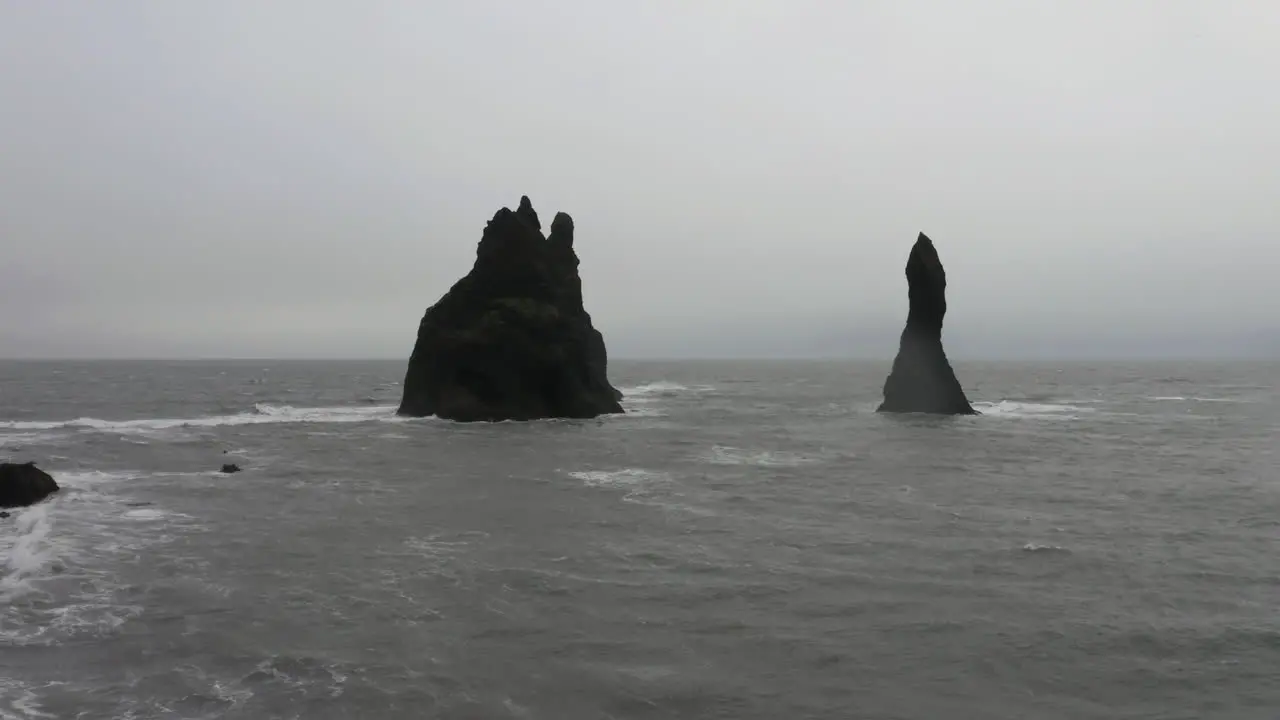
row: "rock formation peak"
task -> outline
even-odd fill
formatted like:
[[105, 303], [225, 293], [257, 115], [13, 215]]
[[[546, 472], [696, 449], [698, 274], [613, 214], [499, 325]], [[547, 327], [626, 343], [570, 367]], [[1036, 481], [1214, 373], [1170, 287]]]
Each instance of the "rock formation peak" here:
[[541, 231], [541, 225], [537, 214], [532, 205], [530, 199], [526, 196], [522, 196], [520, 200], [516, 214], [518, 218], [530, 225], [536, 230]]
[[573, 245], [574, 223], [571, 217], [566, 213], [562, 212], [558, 212], [553, 219], [548, 240], [556, 244], [571, 248]]
[[942, 414], [976, 414], [965, 395], [943, 350], [941, 338], [944, 317], [947, 309], [945, 296], [946, 274], [932, 240], [922, 232], [911, 250], [905, 272], [908, 283], [909, 307], [907, 322], [900, 339], [900, 347], [884, 387], [884, 401], [879, 408], [879, 412], [912, 412]]

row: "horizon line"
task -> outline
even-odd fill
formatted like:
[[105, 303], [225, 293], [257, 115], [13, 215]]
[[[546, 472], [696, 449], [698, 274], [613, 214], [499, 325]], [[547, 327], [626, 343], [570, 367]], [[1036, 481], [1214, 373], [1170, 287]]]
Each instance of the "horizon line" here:
[[[68, 362], [103, 363], [120, 362], [408, 362], [408, 357], [390, 356], [292, 356], [287, 355], [203, 356], [156, 356], [0, 356], [0, 361], [17, 363]], [[1233, 361], [1251, 362], [1280, 361], [1280, 353], [1275, 354], [1171, 355], [1142, 355], [1126, 354], [1108, 355], [1050, 356], [1028, 355], [951, 356], [951, 360], [958, 363], [979, 362], [1027, 362], [1044, 363], [1061, 362], [1070, 363], [1093, 362], [1176, 362]], [[676, 356], [610, 356], [609, 361], [628, 362], [836, 362], [847, 361], [892, 362], [895, 355], [814, 354], [789, 356], [781, 355], [698, 355]]]

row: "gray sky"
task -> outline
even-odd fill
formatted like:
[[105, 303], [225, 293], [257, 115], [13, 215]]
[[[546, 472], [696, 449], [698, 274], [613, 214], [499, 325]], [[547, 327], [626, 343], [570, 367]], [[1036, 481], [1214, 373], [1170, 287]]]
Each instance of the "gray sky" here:
[[903, 263], [918, 230], [933, 236], [949, 274], [948, 349], [965, 356], [1280, 353], [1273, 280], [1280, 265], [1280, 3], [1273, 0], [885, 0], [879, 3], [820, 0], [549, 0], [102, 2], [0, 0], [0, 356], [285, 356], [407, 357], [421, 312], [470, 268], [484, 222], [526, 193], [544, 218], [561, 209], [574, 215], [587, 303], [614, 356], [892, 355], [907, 307]]

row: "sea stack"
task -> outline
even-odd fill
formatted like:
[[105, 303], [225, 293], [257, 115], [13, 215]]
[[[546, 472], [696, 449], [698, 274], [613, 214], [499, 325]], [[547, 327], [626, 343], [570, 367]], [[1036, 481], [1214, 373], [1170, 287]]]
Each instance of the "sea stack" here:
[[49, 474], [37, 468], [33, 462], [19, 463], [0, 463], [0, 508], [25, 507], [39, 502], [59, 490], [59, 486]]
[[502, 207], [488, 223], [481, 238], [474, 267], [423, 315], [405, 377], [399, 415], [431, 416], [460, 421], [528, 420], [550, 418], [590, 418], [609, 413], [622, 413], [621, 394], [608, 382], [606, 344], [584, 308], [578, 258], [574, 250], [574, 222], [567, 213], [557, 213], [545, 238], [537, 215], [527, 197], [522, 197], [516, 212]]
[[909, 310], [907, 322], [901, 336], [899, 350], [884, 386], [884, 401], [877, 411], [899, 413], [976, 414], [966, 397], [944, 352], [941, 340], [943, 321], [946, 310], [946, 278], [944, 269], [932, 242], [924, 233], [920, 233], [907, 261], [906, 270], [909, 292]]

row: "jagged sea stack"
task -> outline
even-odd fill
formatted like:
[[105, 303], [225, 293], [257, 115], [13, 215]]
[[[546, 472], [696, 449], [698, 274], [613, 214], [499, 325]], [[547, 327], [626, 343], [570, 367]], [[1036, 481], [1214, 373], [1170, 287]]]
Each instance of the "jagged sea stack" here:
[[907, 322], [901, 336], [899, 350], [884, 386], [884, 400], [878, 412], [953, 414], [976, 414], [967, 399], [942, 348], [941, 335], [946, 306], [945, 294], [946, 284], [945, 272], [931, 240], [921, 232], [910, 254], [906, 269], [909, 291], [909, 312]]
[[399, 414], [410, 416], [434, 416], [461, 421], [529, 420], [547, 418], [589, 418], [623, 411], [619, 401], [622, 396], [607, 380], [607, 355], [604, 341], [584, 309], [577, 256], [573, 248], [574, 223], [568, 214], [557, 213], [546, 238], [528, 197], [522, 197], [516, 212], [504, 207], [491, 218], [482, 236], [473, 268], [423, 315], [405, 378]]

